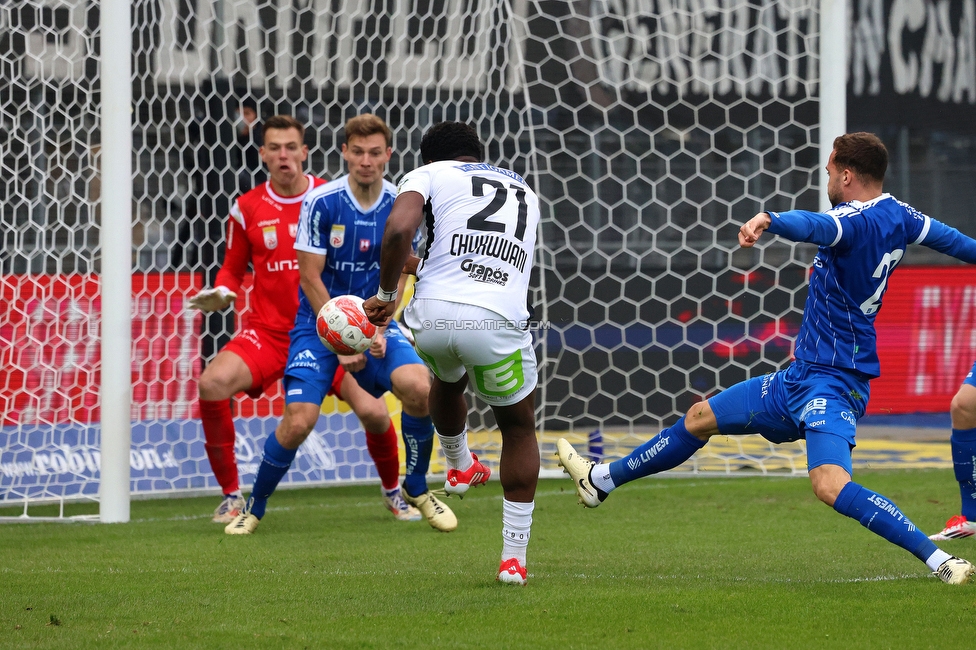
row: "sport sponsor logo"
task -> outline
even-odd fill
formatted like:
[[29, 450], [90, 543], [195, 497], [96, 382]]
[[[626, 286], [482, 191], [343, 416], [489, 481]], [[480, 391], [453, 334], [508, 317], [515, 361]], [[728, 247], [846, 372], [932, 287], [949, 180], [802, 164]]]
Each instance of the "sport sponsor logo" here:
[[905, 521], [908, 526], [915, 527], [904, 516], [895, 505], [877, 494], [873, 494], [866, 499], [868, 501], [878, 507], [881, 511], [886, 512], [899, 521]]
[[523, 273], [528, 257], [527, 252], [517, 244], [501, 236], [493, 235], [476, 235], [456, 233], [451, 238], [450, 254], [455, 257], [477, 255], [482, 255], [495, 258], [510, 264]]
[[319, 371], [320, 367], [316, 357], [311, 351], [306, 349], [295, 356], [288, 365], [289, 368], [295, 368], [302, 367], [309, 368], [316, 371]]
[[827, 423], [825, 419], [820, 419], [822, 420], [818, 420], [811, 422], [807, 423], [807, 427], [813, 428], [817, 427], [822, 426]]
[[662, 436], [656, 443], [649, 448], [645, 450], [638, 456], [634, 458], [628, 459], [627, 464], [629, 469], [633, 471], [645, 463], [652, 459], [669, 445], [670, 441], [670, 436]]
[[238, 335], [241, 338], [248, 341], [258, 349], [260, 350], [262, 347], [261, 341], [255, 329], [242, 329]]
[[468, 273], [468, 277], [473, 279], [478, 282], [504, 286], [507, 282], [509, 278], [509, 274], [499, 269], [484, 265], [476, 264], [472, 259], [468, 258], [461, 262], [460, 268], [463, 272]]
[[267, 226], [272, 226], [277, 225], [280, 221], [280, 219], [276, 218], [274, 219], [258, 221], [257, 226], [263, 228]]
[[815, 398], [807, 403], [801, 413], [800, 418], [801, 421], [805, 421], [810, 417], [825, 416], [828, 403], [826, 398]]

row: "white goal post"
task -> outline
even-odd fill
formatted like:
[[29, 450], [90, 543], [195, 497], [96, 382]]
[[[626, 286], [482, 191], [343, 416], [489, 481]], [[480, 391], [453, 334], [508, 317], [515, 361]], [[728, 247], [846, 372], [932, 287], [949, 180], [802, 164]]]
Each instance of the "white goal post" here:
[[[0, 263], [5, 314], [0, 321], [5, 367], [0, 370], [0, 506], [47, 500], [100, 499], [102, 521], [128, 521], [130, 495], [215, 492], [196, 409], [196, 377], [241, 321], [224, 314], [205, 318], [185, 307], [185, 298], [212, 281], [220, 262], [229, 200], [264, 178], [255, 157], [259, 126], [245, 122], [246, 107], [262, 118], [289, 112], [307, 125], [308, 171], [330, 178], [345, 172], [338, 149], [343, 121], [366, 110], [385, 118], [395, 133], [391, 181], [419, 164], [419, 138], [434, 121], [459, 118], [477, 126], [492, 162], [513, 168], [532, 182], [544, 205], [533, 293], [541, 376], [536, 403], [545, 475], [555, 475], [554, 440], [563, 435], [603, 458], [617, 458], [684, 413], [693, 403], [745, 378], [788, 363], [805, 293], [810, 248], [781, 241], [739, 252], [735, 235], [739, 224], [758, 210], [822, 206], [823, 168], [832, 138], [845, 130], [847, 3], [842, 0], [583, 0], [556, 3], [525, 0], [131, 0], [30, 0], [0, 5], [0, 178], [5, 244]], [[334, 402], [325, 403], [321, 420], [284, 485], [376, 480], [356, 418]], [[751, 439], [714, 441], [679, 472], [805, 473], [803, 445], [776, 447]], [[238, 458], [247, 485], [281, 408], [280, 392], [257, 400], [237, 400]], [[489, 409], [472, 401], [472, 446], [494, 464], [500, 444]]]

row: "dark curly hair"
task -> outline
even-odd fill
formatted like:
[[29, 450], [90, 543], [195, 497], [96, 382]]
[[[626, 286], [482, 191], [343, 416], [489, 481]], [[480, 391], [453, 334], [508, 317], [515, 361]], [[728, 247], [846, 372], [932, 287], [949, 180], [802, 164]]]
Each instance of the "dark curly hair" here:
[[421, 158], [424, 163], [451, 160], [461, 157], [469, 156], [483, 162], [485, 155], [485, 148], [474, 128], [462, 122], [447, 121], [438, 123], [429, 128], [422, 138], [421, 145]]
[[874, 134], [863, 132], [857, 132], [839, 136], [833, 141], [834, 157], [834, 163], [839, 170], [849, 169], [864, 180], [870, 179], [876, 182], [883, 182], [888, 164], [888, 152], [881, 140]]

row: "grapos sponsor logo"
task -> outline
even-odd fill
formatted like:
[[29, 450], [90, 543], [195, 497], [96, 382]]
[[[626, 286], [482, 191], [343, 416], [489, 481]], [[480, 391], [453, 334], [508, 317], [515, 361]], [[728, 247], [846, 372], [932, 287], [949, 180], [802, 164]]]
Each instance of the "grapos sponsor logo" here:
[[670, 436], [666, 437], [663, 437], [655, 444], [641, 453], [638, 457], [629, 459], [627, 462], [629, 469], [634, 470], [650, 460], [667, 447], [670, 441]]
[[505, 285], [509, 278], [509, 274], [499, 269], [484, 265], [474, 263], [473, 259], [467, 258], [462, 261], [460, 265], [460, 269], [468, 274], [468, 276], [478, 282], [501, 285]]

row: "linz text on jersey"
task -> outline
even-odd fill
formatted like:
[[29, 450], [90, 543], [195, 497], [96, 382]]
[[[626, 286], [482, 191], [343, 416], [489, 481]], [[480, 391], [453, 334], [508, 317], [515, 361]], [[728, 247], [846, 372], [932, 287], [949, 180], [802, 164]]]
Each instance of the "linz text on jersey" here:
[[524, 272], [524, 268], [527, 258], [527, 253], [516, 244], [502, 237], [493, 235], [474, 235], [457, 233], [452, 236], [450, 252], [452, 256], [483, 255], [489, 256], [511, 264], [517, 268], [520, 272]]
[[299, 270], [297, 259], [295, 260], [280, 260], [273, 262], [267, 262], [267, 270], [270, 272], [275, 272], [291, 270]]
[[336, 261], [334, 268], [338, 271], [354, 271], [379, 270], [379, 263], [375, 261], [371, 263], [367, 266], [365, 261], [358, 261], [354, 262], [348, 261]]

